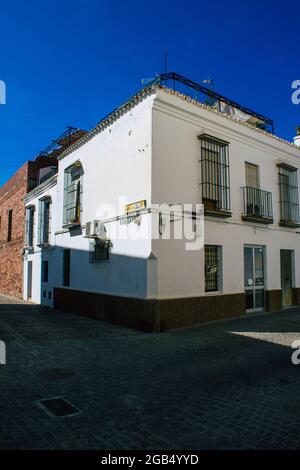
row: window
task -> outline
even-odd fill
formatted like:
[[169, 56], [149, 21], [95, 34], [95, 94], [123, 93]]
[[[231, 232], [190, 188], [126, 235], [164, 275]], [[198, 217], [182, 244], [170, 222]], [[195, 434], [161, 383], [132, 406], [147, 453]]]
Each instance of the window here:
[[51, 217], [51, 198], [48, 197], [43, 199], [39, 200], [39, 209], [38, 232], [38, 244], [49, 244], [50, 238], [50, 231], [51, 223], [50, 225]]
[[226, 142], [207, 135], [203, 135], [199, 137], [201, 144], [201, 175], [202, 201], [206, 213], [214, 212], [217, 213], [223, 213], [223, 216], [230, 216], [230, 191], [229, 168], [229, 144]]
[[46, 283], [48, 282], [48, 278], [49, 266], [48, 261], [43, 261], [42, 264], [42, 282]]
[[70, 249], [64, 249], [63, 252], [63, 286], [67, 287], [70, 286], [70, 276], [71, 258], [71, 254]]
[[82, 202], [82, 188], [83, 172], [81, 162], [77, 162], [65, 171], [64, 186], [64, 201], [63, 224], [66, 225], [79, 225], [81, 220]]
[[298, 184], [298, 180], [297, 169], [288, 165], [284, 164], [278, 165], [279, 169], [279, 193], [280, 215], [280, 225], [295, 226], [295, 227], [299, 226], [299, 207]]
[[7, 238], [7, 242], [10, 242], [12, 239], [12, 221], [13, 211], [11, 208], [8, 212], [8, 227]]
[[271, 193], [260, 189], [259, 172], [259, 166], [249, 163], [245, 163], [245, 172], [246, 186], [242, 188], [243, 192], [244, 209], [242, 219], [247, 220], [258, 221], [266, 224], [273, 223], [272, 194]]
[[108, 241], [98, 240], [93, 241], [95, 242], [90, 243], [90, 262], [93, 263], [99, 263], [104, 262], [109, 260], [109, 243]]
[[248, 163], [245, 164], [246, 180], [246, 185], [247, 187], [259, 189], [259, 167], [256, 165]]
[[214, 245], [205, 245], [205, 291], [208, 292], [218, 291], [221, 290], [221, 247]]
[[34, 219], [35, 207], [33, 206], [28, 206], [30, 207], [26, 207], [25, 224], [25, 246], [29, 247], [33, 247], [34, 241]]

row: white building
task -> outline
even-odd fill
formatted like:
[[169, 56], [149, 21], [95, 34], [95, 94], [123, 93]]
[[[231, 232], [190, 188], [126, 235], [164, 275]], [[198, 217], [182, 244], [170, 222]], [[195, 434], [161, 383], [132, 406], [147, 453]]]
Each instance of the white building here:
[[[199, 101], [200, 86], [173, 75], [175, 87], [185, 86], [184, 94], [159, 83], [151, 84], [111, 114], [60, 156], [58, 173], [26, 196], [27, 226], [24, 262], [24, 299], [150, 331], [157, 331], [198, 322], [240, 315], [257, 310], [274, 310], [300, 303], [300, 264], [298, 178], [300, 146], [285, 141], [260, 128], [269, 125], [271, 121], [212, 92], [208, 93], [205, 104]], [[187, 250], [185, 239], [165, 239], [164, 211], [156, 208], [158, 204], [180, 205], [202, 203], [205, 211], [204, 248]], [[184, 211], [188, 220], [194, 217], [195, 212]], [[194, 227], [194, 242], [201, 236]], [[160, 237], [152, 236], [158, 224]]]

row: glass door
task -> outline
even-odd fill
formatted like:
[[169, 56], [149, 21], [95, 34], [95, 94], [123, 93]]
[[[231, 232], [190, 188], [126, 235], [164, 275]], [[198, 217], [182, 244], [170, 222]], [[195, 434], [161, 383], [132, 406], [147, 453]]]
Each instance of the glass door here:
[[258, 246], [244, 246], [244, 281], [246, 297], [246, 308], [247, 312], [263, 310], [265, 297], [264, 293], [265, 289], [264, 262], [264, 247]]

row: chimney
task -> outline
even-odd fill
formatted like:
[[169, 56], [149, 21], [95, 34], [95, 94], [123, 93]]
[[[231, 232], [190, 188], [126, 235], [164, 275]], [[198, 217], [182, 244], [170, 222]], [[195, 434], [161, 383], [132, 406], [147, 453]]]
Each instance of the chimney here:
[[299, 125], [296, 129], [297, 134], [294, 138], [294, 143], [295, 145], [300, 147], [300, 127]]

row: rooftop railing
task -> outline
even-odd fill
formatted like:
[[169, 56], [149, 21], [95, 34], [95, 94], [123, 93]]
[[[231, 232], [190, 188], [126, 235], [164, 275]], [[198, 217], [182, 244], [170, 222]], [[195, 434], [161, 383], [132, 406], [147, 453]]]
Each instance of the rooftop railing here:
[[159, 74], [150, 84], [158, 83], [162, 85], [184, 94], [200, 102], [227, 114], [237, 119], [250, 124], [256, 127], [271, 133], [274, 133], [274, 127], [273, 120], [242, 105], [217, 93], [213, 90], [191, 80], [174, 72]]

